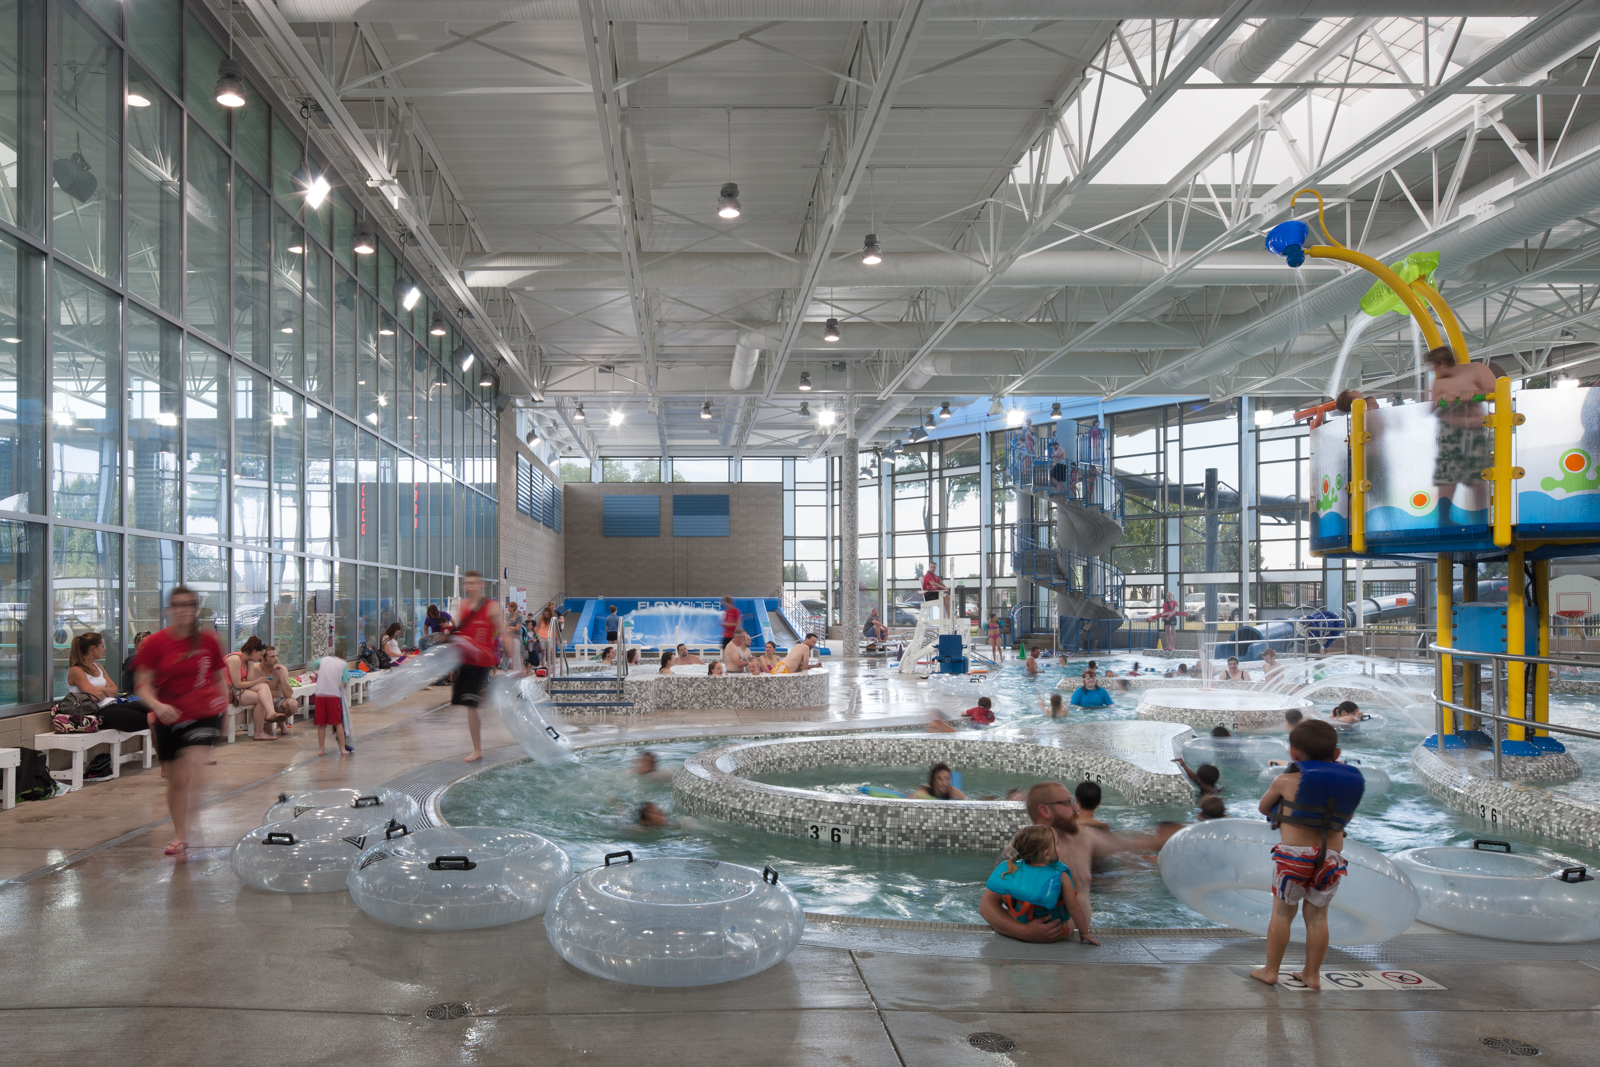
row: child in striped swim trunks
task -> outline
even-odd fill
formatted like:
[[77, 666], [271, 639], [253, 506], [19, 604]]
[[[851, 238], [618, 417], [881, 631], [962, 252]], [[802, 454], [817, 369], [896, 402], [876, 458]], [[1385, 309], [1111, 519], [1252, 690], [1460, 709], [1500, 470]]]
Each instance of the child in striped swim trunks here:
[[1274, 780], [1258, 808], [1280, 832], [1281, 841], [1272, 847], [1274, 869], [1272, 885], [1273, 909], [1268, 928], [1266, 966], [1251, 972], [1251, 977], [1268, 984], [1276, 984], [1296, 913], [1302, 911], [1306, 929], [1306, 963], [1294, 977], [1312, 989], [1320, 989], [1319, 970], [1329, 943], [1327, 912], [1348, 865], [1342, 855], [1345, 826], [1354, 814], [1364, 792], [1364, 780], [1358, 768], [1338, 762], [1337, 733], [1330, 723], [1320, 720], [1306, 720], [1293, 727], [1288, 738], [1292, 762], [1285, 773]]

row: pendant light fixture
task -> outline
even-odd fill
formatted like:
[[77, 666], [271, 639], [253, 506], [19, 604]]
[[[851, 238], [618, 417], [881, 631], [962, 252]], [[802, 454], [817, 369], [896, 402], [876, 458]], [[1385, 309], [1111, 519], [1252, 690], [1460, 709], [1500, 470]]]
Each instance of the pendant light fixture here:
[[573, 417], [575, 421], [582, 422], [586, 420], [582, 402], [576, 403]]
[[1052, 403], [1052, 408], [1049, 416], [1051, 420], [1058, 420], [1062, 418], [1063, 414], [1060, 402], [1059, 401]]
[[823, 334], [823, 341], [830, 343], [838, 343], [841, 339], [841, 334], [838, 319], [834, 317], [831, 317], [826, 320], [825, 327]]
[[721, 187], [717, 203], [719, 217], [726, 220], [736, 219], [741, 216], [740, 193], [739, 186], [731, 178], [732, 165], [731, 160], [731, 107], [726, 107], [727, 123], [727, 168], [728, 178]]
[[813, 388], [809, 371], [802, 371], [800, 375], [798, 386], [798, 390], [809, 392]]
[[713, 418], [711, 403], [709, 400], [703, 402], [699, 417], [703, 420], [709, 420]]
[[231, 109], [244, 106], [246, 102], [242, 73], [233, 58], [233, 12], [231, 2], [229, 6], [228, 54], [219, 64], [218, 72], [219, 76], [214, 88], [214, 95], [218, 104]]
[[953, 414], [950, 407], [950, 402], [946, 401], [941, 404], [938, 414], [938, 419], [949, 419]]
[[429, 334], [435, 337], [442, 337], [446, 335], [448, 330], [444, 316], [440, 313], [435, 313], [430, 319]]

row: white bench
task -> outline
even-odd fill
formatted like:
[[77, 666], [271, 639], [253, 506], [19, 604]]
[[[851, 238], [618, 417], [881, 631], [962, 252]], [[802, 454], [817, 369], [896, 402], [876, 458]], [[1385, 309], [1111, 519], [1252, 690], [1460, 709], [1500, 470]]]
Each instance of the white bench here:
[[20, 764], [21, 750], [17, 748], [0, 748], [0, 775], [3, 775], [3, 785], [0, 785], [0, 810], [9, 810], [15, 807], [16, 799], [16, 774]]
[[[120, 777], [120, 765], [125, 762], [142, 759], [142, 765], [146, 770], [152, 765], [153, 741], [151, 729], [133, 732], [106, 730], [77, 734], [37, 734], [33, 748], [42, 752], [58, 750], [72, 752], [72, 763], [69, 769], [49, 771], [53, 779], [69, 782], [74, 788], [81, 788], [83, 784], [86, 754], [91, 748], [109, 744], [112, 764], [111, 778]], [[122, 743], [136, 738], [142, 741], [140, 750], [135, 752], [123, 752]]]

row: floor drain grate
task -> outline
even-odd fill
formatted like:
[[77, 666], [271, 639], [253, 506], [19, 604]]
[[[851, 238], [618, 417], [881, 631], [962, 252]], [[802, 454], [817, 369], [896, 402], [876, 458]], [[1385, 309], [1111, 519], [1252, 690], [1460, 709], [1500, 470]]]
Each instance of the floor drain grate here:
[[1516, 1039], [1495, 1037], [1482, 1037], [1481, 1044], [1494, 1051], [1503, 1052], [1512, 1057], [1531, 1057], [1540, 1055], [1541, 1051], [1536, 1047]]
[[429, 1006], [426, 1010], [425, 1014], [428, 1019], [439, 1021], [460, 1019], [471, 1014], [470, 1005], [464, 1003], [444, 1002]]
[[972, 1047], [981, 1051], [996, 1053], [1007, 1053], [1013, 1051], [1016, 1047], [1015, 1041], [1004, 1035], [992, 1032], [980, 1032], [968, 1035], [968, 1042]]

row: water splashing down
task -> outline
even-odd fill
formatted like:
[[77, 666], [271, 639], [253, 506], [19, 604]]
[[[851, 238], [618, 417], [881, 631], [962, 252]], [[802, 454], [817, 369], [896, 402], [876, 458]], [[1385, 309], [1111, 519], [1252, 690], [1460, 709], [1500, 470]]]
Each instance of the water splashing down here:
[[1348, 329], [1327, 388], [1327, 396], [1337, 397], [1340, 391], [1340, 386], [1348, 356], [1368, 327], [1378, 320], [1374, 317], [1362, 312], [1356, 314]]

